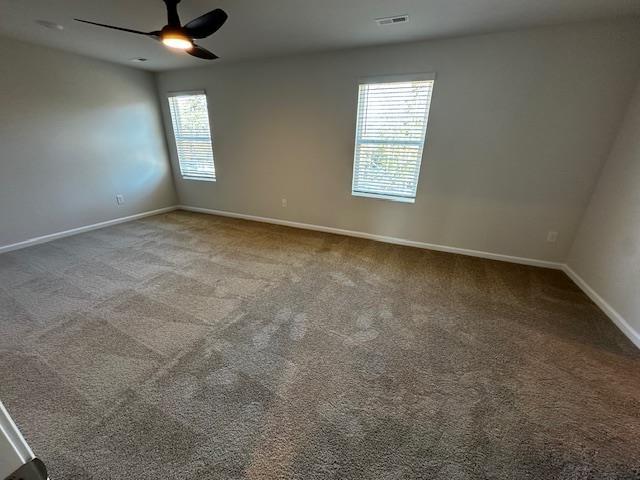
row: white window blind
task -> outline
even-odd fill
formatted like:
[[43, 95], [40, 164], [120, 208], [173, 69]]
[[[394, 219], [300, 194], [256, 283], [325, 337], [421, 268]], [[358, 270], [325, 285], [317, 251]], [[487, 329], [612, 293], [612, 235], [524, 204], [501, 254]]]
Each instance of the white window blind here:
[[434, 82], [433, 77], [417, 79], [364, 83], [359, 86], [359, 92], [352, 194], [409, 202], [414, 202], [417, 188], [432, 93]]
[[193, 93], [177, 94], [169, 96], [169, 102], [178, 158], [182, 177], [186, 179], [216, 181], [215, 170], [206, 95], [203, 91]]

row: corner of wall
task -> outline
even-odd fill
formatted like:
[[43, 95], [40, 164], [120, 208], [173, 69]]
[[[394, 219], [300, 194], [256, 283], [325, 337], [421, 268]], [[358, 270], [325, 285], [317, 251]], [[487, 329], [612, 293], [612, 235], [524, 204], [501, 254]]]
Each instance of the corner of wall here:
[[160, 72], [150, 72], [152, 76], [155, 91], [157, 99], [157, 105], [159, 120], [162, 130], [166, 155], [167, 160], [171, 174], [171, 183], [174, 194], [174, 204], [180, 204], [181, 202], [176, 182], [176, 173], [172, 159], [171, 149], [168, 132], [169, 132], [169, 125], [167, 125], [164, 109], [164, 97], [161, 90], [160, 83]]
[[[607, 156], [604, 160], [579, 224], [565, 262], [564, 271], [604, 312], [635, 345], [640, 349], [640, 303], [625, 286], [640, 284], [640, 275], [629, 266], [638, 261], [633, 246], [640, 241], [640, 215], [634, 212], [640, 193], [640, 169], [637, 165], [640, 146], [640, 78], [629, 98], [628, 107], [621, 119]], [[633, 248], [624, 248], [629, 244]]]

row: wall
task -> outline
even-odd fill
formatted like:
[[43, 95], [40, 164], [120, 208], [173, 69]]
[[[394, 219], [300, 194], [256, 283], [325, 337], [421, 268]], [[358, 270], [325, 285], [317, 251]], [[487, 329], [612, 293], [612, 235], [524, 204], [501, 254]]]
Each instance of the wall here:
[[[639, 83], [616, 142], [606, 163], [569, 255], [568, 266], [601, 298], [600, 303], [635, 342], [640, 348], [640, 231], [640, 85]], [[608, 304], [602, 305], [602, 300]]]
[[[209, 98], [218, 180], [216, 184], [175, 179], [181, 204], [315, 224], [450, 246], [553, 261], [563, 261], [633, 89], [640, 65], [640, 30], [637, 20], [557, 27], [453, 39], [230, 64], [161, 73], [157, 79], [162, 98], [170, 91], [206, 89]], [[414, 205], [356, 197], [350, 195], [358, 77], [409, 72], [436, 72], [437, 77], [417, 199]], [[548, 230], [561, 232], [556, 244], [545, 242]], [[165, 125], [171, 136], [167, 101], [163, 98]], [[178, 172], [174, 143], [170, 142], [175, 171]], [[288, 198], [288, 208], [281, 208], [281, 197]]]
[[[20, 42], [0, 37], [0, 246], [36, 237], [175, 204], [175, 195], [161, 122], [154, 78], [152, 74]], [[118, 207], [115, 200], [116, 192], [125, 196], [125, 204]]]

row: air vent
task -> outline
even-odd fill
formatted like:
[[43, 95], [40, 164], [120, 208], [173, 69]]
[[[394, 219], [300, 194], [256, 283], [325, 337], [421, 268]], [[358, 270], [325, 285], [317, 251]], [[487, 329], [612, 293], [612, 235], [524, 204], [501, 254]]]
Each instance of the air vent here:
[[399, 16], [388, 17], [380, 18], [375, 20], [377, 24], [381, 26], [397, 24], [404, 23], [408, 22], [409, 18], [408, 15], [401, 15]]

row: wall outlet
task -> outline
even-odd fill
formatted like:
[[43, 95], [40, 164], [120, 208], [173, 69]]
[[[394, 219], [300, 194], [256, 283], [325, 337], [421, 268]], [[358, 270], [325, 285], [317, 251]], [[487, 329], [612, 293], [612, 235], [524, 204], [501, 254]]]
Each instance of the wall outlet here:
[[547, 235], [547, 242], [551, 243], [555, 243], [558, 239], [558, 232], [556, 231], [549, 231]]
[[288, 203], [286, 198], [282, 198], [281, 201], [282, 207], [285, 208], [287, 207]]
[[116, 197], [116, 201], [118, 205], [123, 205], [124, 203], [124, 196], [120, 194], [117, 194]]

